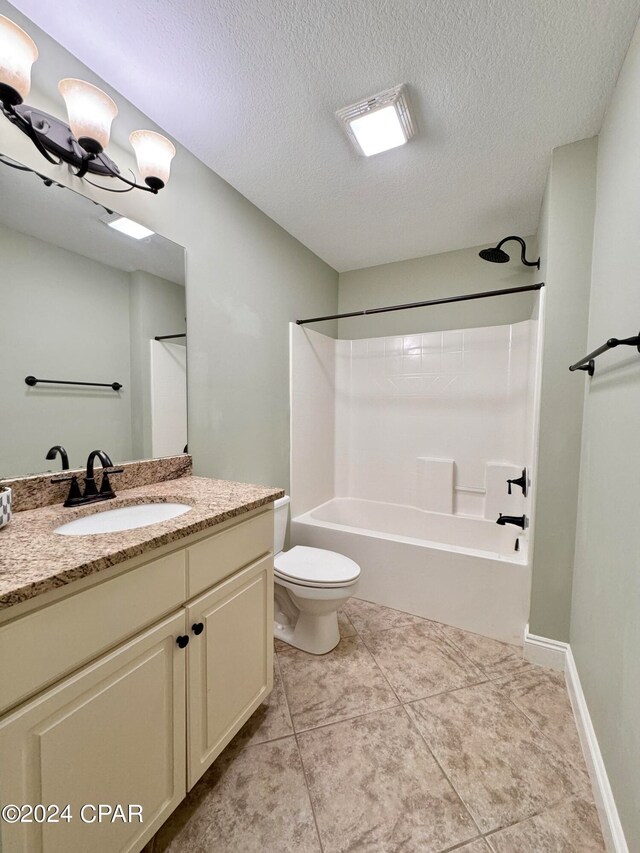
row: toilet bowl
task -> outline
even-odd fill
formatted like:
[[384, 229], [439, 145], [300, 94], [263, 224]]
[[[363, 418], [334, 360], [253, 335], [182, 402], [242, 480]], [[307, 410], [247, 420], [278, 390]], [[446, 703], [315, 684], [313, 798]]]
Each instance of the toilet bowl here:
[[274, 502], [274, 636], [290, 645], [310, 653], [320, 655], [331, 651], [340, 641], [337, 616], [338, 610], [354, 593], [360, 573], [359, 565], [345, 556], [332, 551], [304, 546], [295, 546], [287, 552], [283, 551], [290, 497], [286, 496]]

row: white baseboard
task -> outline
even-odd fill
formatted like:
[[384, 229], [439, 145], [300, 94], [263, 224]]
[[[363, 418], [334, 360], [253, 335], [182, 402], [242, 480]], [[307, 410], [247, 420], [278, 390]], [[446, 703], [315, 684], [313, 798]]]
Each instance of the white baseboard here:
[[527, 661], [559, 671], [564, 671], [567, 652], [569, 648], [568, 644], [529, 633], [528, 624], [525, 629], [524, 644], [524, 656]]
[[524, 641], [524, 658], [530, 662], [559, 671], [563, 671], [581, 743], [592, 785], [606, 847], [609, 853], [630, 853], [626, 841], [604, 763], [581, 684], [574, 658], [569, 644], [530, 634], [526, 625]]
[[606, 846], [611, 853], [629, 853], [623, 830], [596, 735], [582, 688], [574, 658], [570, 647], [567, 647], [565, 666], [565, 678], [584, 754], [591, 779]]

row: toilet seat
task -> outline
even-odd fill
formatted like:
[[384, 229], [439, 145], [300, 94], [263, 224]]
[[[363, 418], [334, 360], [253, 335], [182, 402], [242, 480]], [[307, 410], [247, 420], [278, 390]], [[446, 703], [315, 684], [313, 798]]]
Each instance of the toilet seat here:
[[351, 586], [356, 582], [360, 574], [360, 567], [351, 559], [341, 554], [328, 550], [304, 546], [295, 546], [288, 551], [277, 554], [274, 560], [274, 573], [276, 578], [302, 586], [313, 588], [337, 588]]
[[348, 588], [353, 586], [357, 581], [353, 581], [341, 583], [312, 583], [304, 582], [274, 571], [274, 579], [279, 582], [291, 586], [312, 589], [335, 589]]

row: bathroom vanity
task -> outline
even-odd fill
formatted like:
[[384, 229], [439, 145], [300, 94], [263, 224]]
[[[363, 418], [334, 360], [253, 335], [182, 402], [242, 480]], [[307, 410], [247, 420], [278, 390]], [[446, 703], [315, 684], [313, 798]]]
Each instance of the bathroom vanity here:
[[[33, 822], [0, 823], [0, 846], [4, 853], [140, 851], [267, 695], [272, 688], [273, 550], [273, 500], [284, 493], [278, 490], [194, 477], [183, 478], [128, 490], [106, 506], [71, 512], [55, 505], [15, 514], [0, 543], [0, 803], [22, 805], [44, 804], [47, 813], [23, 812]], [[186, 514], [148, 527], [94, 536], [62, 536], [54, 532], [59, 523], [97, 511], [148, 502], [178, 501], [193, 506]], [[131, 823], [106, 814], [100, 821], [98, 805], [121, 806], [128, 819], [130, 805], [143, 807], [141, 824], [134, 809]]]

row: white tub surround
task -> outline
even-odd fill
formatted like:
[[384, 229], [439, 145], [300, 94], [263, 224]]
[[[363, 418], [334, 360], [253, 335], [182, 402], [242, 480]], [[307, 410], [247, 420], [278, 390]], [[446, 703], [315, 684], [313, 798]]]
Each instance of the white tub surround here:
[[380, 501], [481, 518], [522, 512], [522, 494], [507, 495], [506, 478], [517, 477], [530, 462], [531, 408], [530, 359], [538, 322], [532, 320], [511, 325], [359, 340], [335, 340], [303, 327], [291, 326], [291, 451], [293, 516], [307, 511], [336, 496]]

